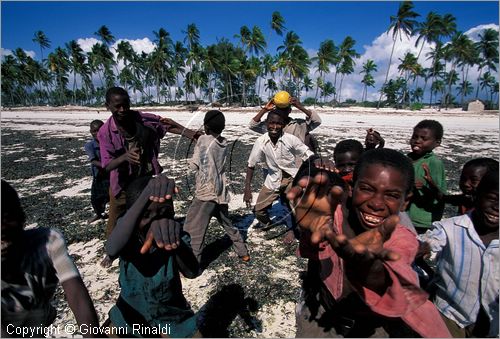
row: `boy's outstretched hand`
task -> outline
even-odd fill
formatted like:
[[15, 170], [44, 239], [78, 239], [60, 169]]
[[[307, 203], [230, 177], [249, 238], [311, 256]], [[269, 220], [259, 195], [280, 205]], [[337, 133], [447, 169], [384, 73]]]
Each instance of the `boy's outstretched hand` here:
[[149, 191], [150, 195], [149, 200], [155, 202], [162, 203], [173, 198], [174, 193], [178, 193], [178, 189], [175, 185], [175, 181], [161, 174], [149, 180], [147, 187]]
[[335, 210], [337, 206], [341, 201], [344, 192], [341, 186], [334, 186], [329, 189], [329, 182], [328, 173], [321, 171], [314, 177], [303, 177], [298, 181], [298, 185], [291, 188], [286, 197], [291, 201], [297, 222], [301, 228], [311, 232], [311, 242], [316, 244], [325, 239], [327, 230], [331, 230]]
[[153, 220], [149, 229], [146, 235], [145, 241], [140, 251], [141, 254], [146, 254], [153, 245], [153, 241], [155, 242], [157, 247], [164, 249], [168, 251], [176, 249], [180, 244], [180, 235], [181, 225], [173, 219], [162, 218], [162, 219]]

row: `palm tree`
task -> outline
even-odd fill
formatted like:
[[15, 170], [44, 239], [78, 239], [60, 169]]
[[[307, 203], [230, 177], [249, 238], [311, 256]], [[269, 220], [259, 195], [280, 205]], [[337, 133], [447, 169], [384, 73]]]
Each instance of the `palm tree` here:
[[40, 30], [35, 32], [32, 41], [36, 43], [40, 46], [41, 57], [41, 61], [43, 61], [43, 49], [48, 48], [50, 48], [51, 44], [51, 42], [47, 37], [43, 31]]
[[[387, 81], [397, 38], [399, 36], [401, 41], [403, 33], [408, 37], [413, 31], [417, 23], [414, 19], [420, 15], [413, 11], [414, 4], [411, 1], [405, 1], [400, 4], [398, 12], [396, 16], [390, 16], [391, 23], [387, 32], [388, 34], [392, 29], [393, 40], [393, 44], [390, 56], [386, 74], [383, 86], [387, 83]], [[379, 108], [383, 93], [382, 91], [377, 105], [377, 109]]]
[[477, 79], [478, 83], [476, 93], [476, 100], [478, 97], [480, 84], [481, 74], [484, 67], [487, 67], [489, 72], [493, 70], [496, 71], [496, 65], [499, 62], [498, 51], [499, 42], [498, 31], [491, 29], [485, 29], [479, 36], [480, 40], [475, 45], [480, 55], [482, 60], [479, 64], [479, 74]]
[[[325, 74], [330, 72], [329, 66], [335, 63], [337, 54], [337, 49], [334, 44], [334, 42], [329, 39], [321, 42], [317, 55], [310, 60], [317, 63], [317, 71], [324, 82], [325, 78]], [[317, 98], [319, 90], [317, 86], [315, 97], [315, 106], [317, 103]]]
[[271, 25], [271, 29], [276, 32], [279, 36], [282, 36], [284, 31], [286, 31], [284, 24], [285, 23], [284, 19], [280, 13], [281, 12], [276, 11], [272, 13]]
[[[341, 73], [341, 81], [339, 87], [338, 95], [339, 95], [338, 101], [340, 101], [341, 90], [343, 81], [345, 75], [350, 74], [354, 71], [355, 60], [353, 59], [359, 58], [360, 55], [356, 52], [354, 48], [356, 41], [352, 37], [348, 36], [342, 41], [339, 47], [338, 55], [336, 59], [340, 64], [337, 69], [335, 75], [333, 84], [336, 90], [336, 78], [337, 73]], [[333, 95], [336, 101], [337, 92]]]
[[374, 61], [375, 60], [369, 59], [363, 64], [362, 68], [364, 68], [360, 72], [360, 74], [365, 74], [361, 82], [364, 84], [363, 90], [362, 97], [361, 101], [363, 102], [366, 101], [367, 95], [367, 87], [374, 87], [375, 81], [371, 73], [377, 71], [377, 66]]
[[464, 103], [464, 97], [468, 96], [468, 95], [472, 94], [473, 90], [473, 87], [470, 81], [464, 81], [459, 85], [461, 86], [456, 87], [456, 90], [460, 93], [462, 98], [461, 101], [462, 106]]
[[[404, 72], [404, 78], [407, 84], [408, 82], [411, 74], [417, 74], [420, 68], [420, 66], [417, 61], [417, 57], [412, 53], [411, 52], [407, 52], [404, 57], [403, 59], [398, 59], [402, 62], [401, 63], [398, 67], [398, 69], [402, 75]], [[408, 97], [409, 99], [409, 95], [407, 95], [409, 92], [408, 88], [405, 88], [403, 93], [402, 102]]]
[[81, 74], [82, 69], [85, 64], [85, 56], [83, 51], [79, 44], [74, 40], [72, 40], [65, 45], [69, 53], [69, 69], [73, 74], [73, 104], [76, 104], [76, 78], [77, 74]]
[[265, 48], [267, 45], [264, 36], [262, 32], [258, 26], [253, 26], [251, 36], [247, 46], [250, 53], [252, 54], [259, 55], [259, 53], [263, 53], [265, 52]]
[[425, 43], [431, 43], [436, 41], [440, 33], [439, 31], [441, 24], [441, 20], [442, 20], [441, 16], [433, 12], [428, 12], [427, 16], [425, 21], [417, 24], [413, 32], [413, 35], [418, 35], [415, 45], [416, 48], [421, 41], [422, 43], [419, 52], [417, 56], [417, 62], [419, 58]]
[[94, 34], [100, 38], [107, 47], [115, 41], [115, 38], [110, 31], [107, 26], [104, 25], [100, 27]]
[[305, 91], [305, 95], [307, 96], [308, 91], [312, 89], [313, 88], [313, 84], [312, 79], [311, 79], [306, 75], [305, 75], [302, 80], [302, 85], [300, 89]]
[[48, 55], [48, 63], [50, 70], [54, 73], [56, 81], [56, 87], [58, 95], [58, 99], [57, 103], [60, 105], [66, 104], [65, 92], [68, 81], [67, 74], [69, 70], [69, 65], [68, 54], [63, 48], [57, 47], [54, 51]]

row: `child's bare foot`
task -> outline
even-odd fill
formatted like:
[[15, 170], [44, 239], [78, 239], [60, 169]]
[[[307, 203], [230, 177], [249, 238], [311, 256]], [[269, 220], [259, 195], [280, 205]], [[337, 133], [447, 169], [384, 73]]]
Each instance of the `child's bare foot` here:
[[289, 245], [293, 244], [296, 240], [294, 233], [292, 230], [288, 230], [290, 231], [287, 231], [283, 239], [283, 242], [288, 245]]
[[104, 259], [100, 262], [101, 267], [105, 268], [109, 268], [112, 264], [114, 260], [115, 259], [113, 259], [107, 255], [106, 255]]

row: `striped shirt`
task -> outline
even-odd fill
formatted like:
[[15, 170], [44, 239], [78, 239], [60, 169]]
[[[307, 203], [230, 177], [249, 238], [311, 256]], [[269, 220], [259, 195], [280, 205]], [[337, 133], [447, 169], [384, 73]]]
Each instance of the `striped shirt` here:
[[495, 239], [486, 247], [475, 230], [470, 213], [433, 223], [433, 228], [426, 233], [419, 236], [419, 239], [428, 243], [432, 251], [437, 253], [437, 267], [434, 282], [437, 288], [435, 304], [440, 311], [447, 317], [453, 320], [462, 328], [475, 323], [481, 305], [490, 318], [490, 331], [489, 336], [498, 336], [499, 313], [499, 271], [498, 266], [499, 258], [499, 240]]

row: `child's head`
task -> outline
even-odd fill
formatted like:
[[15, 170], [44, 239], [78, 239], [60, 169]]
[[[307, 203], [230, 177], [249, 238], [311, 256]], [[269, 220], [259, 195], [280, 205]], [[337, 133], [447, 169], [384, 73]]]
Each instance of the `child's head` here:
[[499, 166], [499, 162], [497, 160], [490, 158], [477, 158], [469, 161], [464, 165], [462, 171], [459, 183], [459, 186], [462, 192], [467, 195], [473, 195], [478, 185], [482, 178], [488, 171], [493, 170], [498, 170]]
[[90, 124], [90, 132], [93, 138], [97, 140], [97, 135], [99, 130], [104, 123], [100, 120], [93, 120]]
[[1, 190], [2, 194], [1, 203], [1, 243], [2, 263], [9, 253], [9, 247], [18, 240], [23, 230], [26, 218], [17, 193], [12, 186], [2, 179], [1, 182]]
[[366, 150], [374, 149], [380, 142], [379, 137], [380, 139], [380, 133], [371, 129], [369, 129], [365, 138], [365, 146]]
[[268, 113], [266, 120], [266, 125], [268, 133], [271, 138], [281, 136], [282, 132], [283, 129], [286, 124], [286, 117], [278, 111], [275, 109]]
[[121, 125], [125, 125], [129, 122], [130, 118], [130, 98], [126, 90], [120, 87], [112, 87], [107, 90], [105, 98], [106, 98], [106, 107], [113, 115], [115, 122]]
[[338, 169], [341, 176], [345, 176], [353, 172], [356, 165], [363, 152], [363, 145], [359, 141], [352, 139], [347, 139], [339, 142], [336, 146], [334, 150], [334, 157], [335, 167]]
[[377, 227], [381, 225], [388, 216], [396, 214], [405, 209], [408, 204], [414, 180], [414, 171], [413, 166], [409, 158], [394, 150], [383, 148], [366, 151], [359, 160], [354, 170], [353, 181], [354, 186], [351, 195], [352, 198], [351, 209], [357, 217], [360, 225], [363, 229], [369, 229]]
[[476, 189], [475, 210], [473, 212], [481, 224], [476, 226], [484, 226], [489, 230], [493, 231], [498, 230], [499, 224], [499, 173], [498, 168], [494, 170], [488, 171], [482, 178]]
[[443, 135], [443, 128], [441, 124], [437, 121], [433, 120], [422, 120], [414, 127], [412, 136], [410, 140], [410, 144], [413, 154], [420, 156], [430, 152], [441, 144], [442, 139]]
[[208, 134], [214, 134], [218, 135], [221, 134], [225, 127], [225, 118], [223, 114], [223, 113], [218, 110], [211, 110], [206, 113], [206, 114], [204, 118], [204, 123], [205, 133]]

